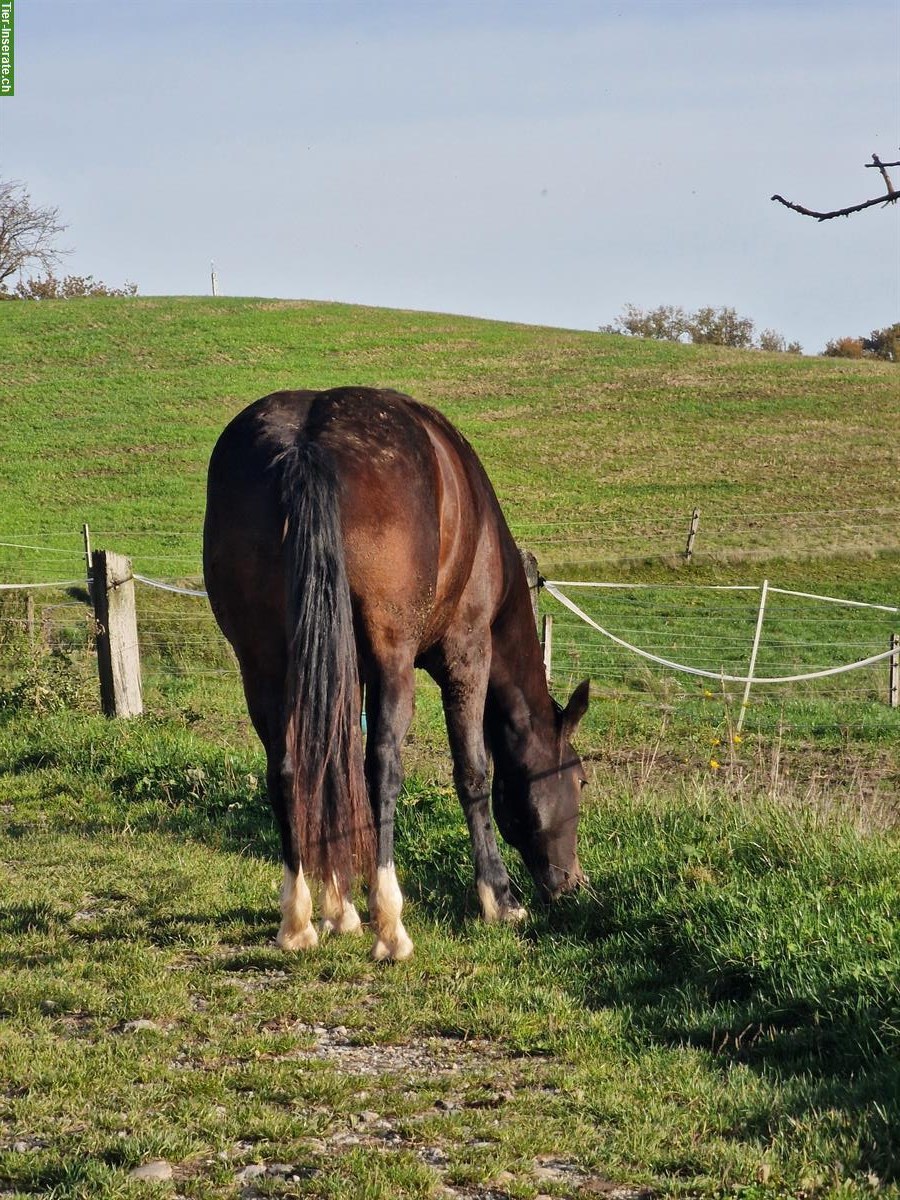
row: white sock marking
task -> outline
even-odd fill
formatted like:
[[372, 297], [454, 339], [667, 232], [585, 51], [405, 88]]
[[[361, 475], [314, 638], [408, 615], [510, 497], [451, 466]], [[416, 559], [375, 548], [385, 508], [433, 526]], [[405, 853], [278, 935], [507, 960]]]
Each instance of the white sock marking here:
[[310, 891], [301, 869], [295, 874], [285, 865], [280, 904], [282, 916], [282, 922], [276, 938], [277, 945], [286, 950], [307, 949], [317, 945], [318, 937], [311, 922], [312, 902]]
[[403, 904], [403, 898], [396, 875], [394, 864], [390, 862], [387, 866], [378, 868], [374, 893], [371, 899], [372, 919], [376, 932], [376, 940], [373, 950], [373, 957], [377, 960], [387, 960], [400, 961], [410, 957], [413, 951], [413, 944], [400, 920]]

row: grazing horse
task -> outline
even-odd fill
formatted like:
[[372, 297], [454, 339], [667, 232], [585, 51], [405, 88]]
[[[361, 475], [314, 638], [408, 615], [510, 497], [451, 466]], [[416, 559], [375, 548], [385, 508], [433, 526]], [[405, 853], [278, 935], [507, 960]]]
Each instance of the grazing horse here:
[[[278, 945], [291, 950], [317, 944], [306, 873], [321, 882], [322, 929], [346, 933], [361, 928], [351, 897], [354, 875], [367, 877], [375, 959], [404, 960], [413, 950], [401, 920], [402, 897], [394, 867], [394, 814], [402, 779], [401, 748], [412, 718], [416, 666], [426, 669], [441, 689], [457, 790], [470, 831], [479, 901], [487, 921], [522, 919], [495, 837], [491, 809], [504, 839], [519, 851], [544, 900], [574, 888], [583, 880], [576, 851], [579, 794], [586, 777], [569, 739], [588, 706], [587, 679], [562, 709], [549, 695], [524, 569], [493, 489], [471, 446], [440, 413], [394, 391], [346, 387], [322, 392], [283, 391], [259, 399], [234, 418], [221, 435], [211, 457], [204, 534], [204, 572], [213, 613], [238, 656], [250, 716], [267, 754], [267, 792], [280, 829], [284, 867]], [[363, 694], [368, 729], [364, 747], [360, 719]]]

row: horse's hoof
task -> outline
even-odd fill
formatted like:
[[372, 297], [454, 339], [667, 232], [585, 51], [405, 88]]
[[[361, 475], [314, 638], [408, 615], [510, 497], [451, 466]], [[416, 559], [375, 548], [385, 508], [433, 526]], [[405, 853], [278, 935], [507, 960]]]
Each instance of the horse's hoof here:
[[340, 934], [359, 935], [362, 931], [362, 921], [354, 908], [351, 913], [344, 913], [339, 917], [323, 917], [320, 922], [320, 931], [322, 935]]
[[499, 898], [491, 885], [482, 881], [478, 883], [477, 888], [482, 910], [483, 918], [488, 924], [499, 923], [518, 923], [527, 919], [527, 913], [524, 908], [514, 903], [508, 896], [508, 889], [506, 898]]
[[402, 929], [394, 938], [386, 939], [378, 936], [373, 947], [372, 956], [375, 961], [382, 962], [398, 962], [407, 960], [412, 956], [414, 948], [412, 941]]
[[310, 924], [301, 930], [286, 930], [282, 927], [276, 937], [276, 945], [286, 951], [305, 950], [315, 948], [318, 943], [318, 934], [313, 926]]

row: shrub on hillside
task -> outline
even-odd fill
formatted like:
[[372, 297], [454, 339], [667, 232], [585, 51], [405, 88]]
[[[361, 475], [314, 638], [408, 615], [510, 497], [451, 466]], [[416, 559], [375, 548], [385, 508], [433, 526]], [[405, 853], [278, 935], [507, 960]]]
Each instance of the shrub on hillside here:
[[703, 306], [691, 314], [679, 306], [662, 305], [652, 310], [643, 310], [630, 302], [612, 324], [600, 327], [600, 332], [621, 333], [631, 336], [678, 342], [688, 341], [694, 344], [716, 345], [737, 348], [757, 348], [762, 350], [792, 353], [801, 353], [801, 346], [796, 342], [786, 343], [784, 337], [771, 329], [762, 330], [758, 342], [754, 340], [754, 322], [749, 318], [740, 316], [733, 307], [725, 306], [718, 307]]
[[679, 342], [687, 335], [689, 316], [680, 306], [662, 305], [653, 310], [646, 311], [628, 302], [621, 314], [613, 324], [601, 327], [601, 332], [624, 333], [632, 336]]
[[823, 352], [824, 356], [851, 358], [875, 358], [886, 361], [900, 362], [900, 322], [880, 329], [873, 330], [869, 336], [845, 337], [829, 340]]
[[879, 330], [873, 330], [869, 338], [862, 338], [863, 348], [866, 353], [880, 359], [895, 362], [900, 362], [900, 321]]
[[802, 354], [802, 348], [799, 342], [795, 341], [787, 342], [783, 335], [772, 329], [764, 329], [759, 334], [756, 345], [761, 351], [797, 354]]
[[131, 297], [137, 294], [137, 285], [127, 281], [122, 288], [116, 288], [94, 279], [92, 275], [84, 276], [69, 275], [60, 279], [51, 274], [42, 277], [30, 278], [24, 281], [20, 280], [12, 292], [3, 291], [0, 295], [3, 299], [35, 300], [107, 297]]
[[864, 350], [862, 338], [842, 337], [837, 339], [829, 340], [823, 352], [825, 356], [832, 357], [859, 359], [863, 358]]
[[688, 333], [693, 343], [715, 345], [739, 348], [750, 348], [754, 341], [754, 322], [749, 318], [740, 317], [734, 308], [725, 306], [716, 309], [710, 306], [706, 306], [697, 310], [689, 320]]

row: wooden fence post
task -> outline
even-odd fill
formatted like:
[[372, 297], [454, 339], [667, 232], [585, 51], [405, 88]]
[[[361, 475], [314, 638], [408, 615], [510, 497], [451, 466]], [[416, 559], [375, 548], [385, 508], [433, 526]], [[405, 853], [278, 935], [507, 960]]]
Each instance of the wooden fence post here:
[[520, 547], [519, 550], [529, 588], [532, 607], [535, 623], [535, 628], [539, 629], [538, 614], [538, 597], [541, 584], [541, 580], [535, 555], [531, 552]]
[[700, 513], [699, 508], [694, 508], [691, 519], [684, 557], [688, 563], [692, 560], [694, 545], [699, 525]]
[[35, 641], [35, 608], [33, 595], [29, 592], [26, 596], [26, 609], [25, 624], [30, 648], [34, 649]]
[[889, 707], [894, 708], [900, 707], [900, 635], [893, 633], [890, 637], [890, 649], [894, 652], [889, 659]]
[[128, 558], [114, 552], [95, 550], [92, 555], [92, 593], [97, 626], [96, 638], [102, 710], [107, 717], [123, 717], [140, 715], [143, 710], [132, 563]]

